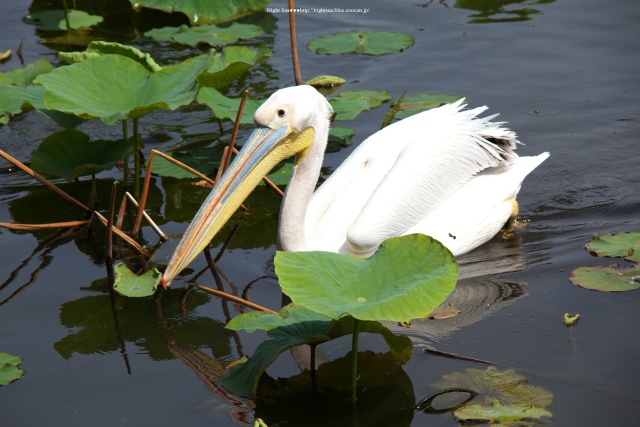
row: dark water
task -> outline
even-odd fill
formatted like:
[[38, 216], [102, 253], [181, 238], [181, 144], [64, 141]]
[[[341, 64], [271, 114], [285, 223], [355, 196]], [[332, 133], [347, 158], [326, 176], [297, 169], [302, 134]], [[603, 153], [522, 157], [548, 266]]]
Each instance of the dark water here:
[[[515, 271], [461, 284], [458, 294], [484, 292], [484, 298], [471, 303], [468, 316], [437, 324], [417, 322], [407, 333], [417, 342], [412, 359], [404, 368], [416, 401], [436, 391], [432, 385], [447, 373], [486, 366], [424, 354], [427, 347], [517, 368], [533, 383], [555, 394], [550, 408], [558, 426], [634, 425], [640, 400], [640, 292], [601, 293], [578, 288], [567, 280], [571, 270], [581, 266], [612, 264], [615, 260], [592, 258], [583, 248], [593, 234], [640, 230], [640, 59], [639, 8], [634, 1], [563, 1], [493, 2], [495, 9], [473, 10], [478, 2], [433, 2], [424, 8], [413, 2], [349, 2], [349, 7], [368, 7], [370, 12], [297, 15], [303, 77], [334, 73], [350, 81], [347, 89], [387, 90], [390, 94], [449, 93], [467, 96], [471, 106], [488, 105], [527, 143], [518, 150], [524, 156], [550, 150], [551, 158], [529, 176], [519, 196], [522, 219], [528, 224], [506, 240], [498, 237], [477, 255], [486, 258], [489, 250]], [[180, 280], [158, 301], [115, 302], [115, 312], [106, 289], [102, 237], [88, 239], [79, 233], [61, 236], [54, 232], [21, 233], [0, 229], [0, 350], [22, 356], [26, 377], [0, 390], [0, 415], [5, 426], [66, 425], [237, 425], [230, 416], [244, 413], [208, 388], [187, 364], [194, 349], [225, 363], [253, 352], [263, 335], [231, 334], [223, 326], [240, 309], [196, 292], [187, 295]], [[260, 189], [248, 202], [254, 207], [218, 265], [240, 290], [248, 288], [250, 298], [270, 307], [278, 307], [280, 295], [271, 270], [279, 199]], [[19, 173], [4, 170], [0, 177], [0, 221], [41, 223], [79, 219], [83, 215]], [[181, 145], [205, 146], [218, 139], [217, 126], [206, 109], [190, 108], [178, 113], [157, 112], [140, 121], [147, 146], [167, 151]], [[398, 31], [413, 35], [416, 44], [402, 53], [383, 56], [319, 56], [303, 49], [309, 40], [325, 34], [355, 29]], [[179, 236], [206, 193], [168, 179], [155, 181], [149, 208], [167, 234]], [[286, 14], [274, 14], [268, 19], [276, 29], [263, 40], [274, 48], [274, 56], [252, 77], [234, 87], [259, 82], [258, 96], [292, 83]], [[23, 39], [25, 63], [44, 57], [55, 62], [55, 51], [43, 44], [33, 27], [19, 21], [28, 13], [26, 2], [11, 1], [3, 3], [0, 50], [14, 48]], [[36, 113], [28, 113], [0, 129], [0, 148], [25, 161], [43, 137], [58, 128]], [[397, 425], [456, 425], [450, 415], [427, 415], [385, 406], [392, 394], [377, 401], [385, 414], [359, 425], [395, 425], [384, 418], [398, 409]], [[357, 129], [355, 144], [377, 129], [386, 110], [382, 107], [345, 124]], [[291, 355], [283, 355], [268, 371], [272, 377], [295, 375], [299, 370]], [[79, 129], [102, 138], [118, 138], [120, 129], [89, 122]], [[349, 341], [338, 341], [322, 349], [329, 359], [340, 358], [349, 351]], [[79, 199], [88, 197], [89, 183], [61, 185]], [[561, 323], [564, 312], [582, 314], [579, 324], [569, 330]], [[326, 166], [335, 167], [352, 150], [346, 149], [326, 156]], [[309, 413], [304, 425], [342, 425], [341, 421], [324, 421]], [[382, 352], [385, 344], [365, 336], [361, 347]], [[159, 48], [150, 53], [159, 58], [193, 54]], [[101, 175], [100, 190], [105, 198], [115, 171]], [[187, 344], [191, 352], [167, 349], [168, 338]], [[21, 66], [15, 58], [0, 66], [2, 72]], [[196, 273], [206, 266], [202, 256], [191, 266]], [[342, 2], [324, 2], [323, 7], [348, 7]], [[143, 230], [150, 245], [156, 241], [150, 229]], [[259, 403], [257, 415], [269, 413], [269, 407]], [[210, 274], [199, 282], [216, 286]], [[170, 243], [160, 250], [159, 258], [171, 251]]]

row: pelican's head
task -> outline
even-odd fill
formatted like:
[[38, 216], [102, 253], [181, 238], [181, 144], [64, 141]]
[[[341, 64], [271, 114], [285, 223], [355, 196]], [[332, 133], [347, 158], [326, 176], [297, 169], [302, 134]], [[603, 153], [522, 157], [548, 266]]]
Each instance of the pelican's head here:
[[314, 141], [314, 128], [311, 124], [322, 123], [328, 127], [329, 118], [332, 113], [331, 107], [324, 97], [311, 86], [298, 86], [278, 90], [260, 106], [253, 117], [257, 127], [250, 136], [228, 169], [214, 187], [189, 226], [173, 254], [162, 277], [162, 284], [165, 288], [207, 245], [256, 186], [279, 162], [296, 154], [298, 162], [307, 154]]

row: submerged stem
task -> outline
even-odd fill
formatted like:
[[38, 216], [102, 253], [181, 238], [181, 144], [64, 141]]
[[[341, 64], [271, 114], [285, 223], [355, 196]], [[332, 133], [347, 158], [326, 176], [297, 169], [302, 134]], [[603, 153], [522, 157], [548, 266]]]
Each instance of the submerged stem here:
[[359, 334], [359, 328], [360, 324], [359, 320], [354, 318], [354, 324], [352, 338], [352, 376], [351, 381], [351, 401], [354, 406], [356, 402], [356, 392], [357, 370], [358, 342]]

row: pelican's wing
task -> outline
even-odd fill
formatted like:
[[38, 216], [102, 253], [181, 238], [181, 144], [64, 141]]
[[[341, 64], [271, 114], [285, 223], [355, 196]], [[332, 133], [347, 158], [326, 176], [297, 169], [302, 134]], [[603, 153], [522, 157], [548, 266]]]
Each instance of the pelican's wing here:
[[348, 209], [344, 206], [358, 204], [357, 212], [349, 211], [350, 218], [347, 235], [349, 245], [353, 251], [360, 253], [370, 252], [386, 239], [404, 234], [463, 186], [481, 170], [508, 162], [510, 158], [517, 157], [513, 152], [517, 141], [514, 133], [501, 127], [500, 123], [490, 122], [493, 117], [477, 118], [487, 107], [464, 111], [461, 101], [410, 117], [385, 128], [364, 141], [354, 152], [318, 190], [317, 204], [328, 207], [324, 214], [330, 217], [335, 206], [341, 206], [339, 214]]

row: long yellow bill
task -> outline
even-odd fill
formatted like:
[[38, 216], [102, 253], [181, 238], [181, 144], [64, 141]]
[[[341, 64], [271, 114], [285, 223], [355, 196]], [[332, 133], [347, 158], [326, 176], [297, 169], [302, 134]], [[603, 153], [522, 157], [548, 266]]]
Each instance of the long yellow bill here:
[[298, 160], [302, 157], [313, 141], [313, 128], [306, 128], [299, 132], [287, 125], [274, 129], [260, 127], [255, 129], [227, 170], [216, 184], [187, 229], [175, 250], [162, 277], [162, 286], [166, 288], [171, 282], [209, 243], [258, 184], [263, 177], [281, 161], [298, 153]]

